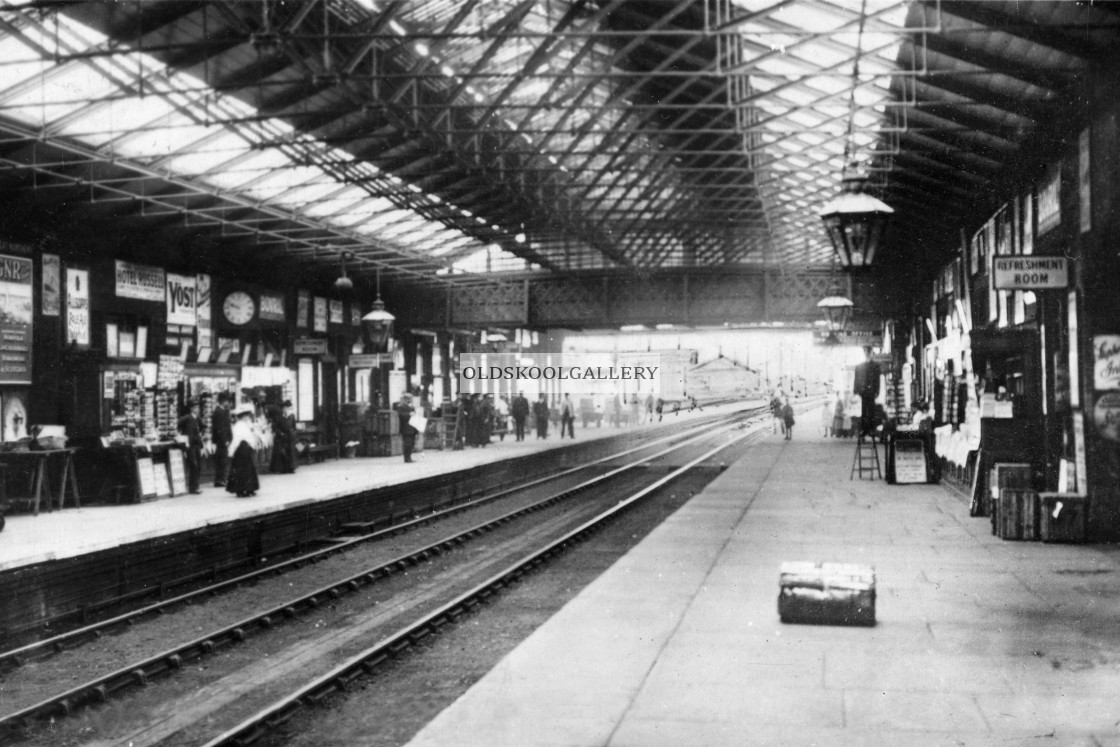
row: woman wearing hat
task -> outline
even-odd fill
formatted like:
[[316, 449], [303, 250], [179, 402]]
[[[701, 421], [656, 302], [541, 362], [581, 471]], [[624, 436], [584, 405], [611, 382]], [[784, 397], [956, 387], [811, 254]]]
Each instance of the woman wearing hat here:
[[295, 443], [296, 439], [295, 420], [291, 412], [292, 404], [290, 400], [285, 400], [281, 407], [273, 408], [270, 414], [271, 425], [274, 433], [274, 439], [270, 467], [270, 471], [274, 473], [294, 473], [296, 469], [296, 462]]
[[255, 453], [258, 443], [257, 437], [253, 429], [254, 407], [250, 404], [239, 405], [233, 412], [234, 420], [232, 429], [233, 439], [230, 445], [231, 461], [229, 474], [226, 484], [226, 490], [238, 497], [246, 497], [254, 495], [260, 486], [255, 463]]

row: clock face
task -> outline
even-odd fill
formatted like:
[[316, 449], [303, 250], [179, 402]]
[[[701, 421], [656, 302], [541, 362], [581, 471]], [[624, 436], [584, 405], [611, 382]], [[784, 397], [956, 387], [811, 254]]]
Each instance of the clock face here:
[[223, 312], [225, 317], [232, 325], [243, 325], [252, 320], [255, 312], [255, 303], [250, 295], [241, 291], [236, 291], [227, 295], [223, 303]]

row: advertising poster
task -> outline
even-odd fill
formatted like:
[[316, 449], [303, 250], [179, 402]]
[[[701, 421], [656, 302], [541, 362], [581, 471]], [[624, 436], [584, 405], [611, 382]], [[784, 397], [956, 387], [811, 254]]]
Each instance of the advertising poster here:
[[286, 318], [284, 306], [284, 298], [282, 294], [261, 292], [260, 297], [260, 301], [259, 318], [264, 320], [284, 322]]
[[330, 316], [329, 320], [331, 324], [343, 324], [344, 322], [343, 314], [344, 308], [342, 300], [336, 299], [330, 299]]
[[196, 291], [196, 316], [198, 328], [198, 346], [200, 354], [213, 348], [211, 275], [207, 274], [198, 274], [195, 279]]
[[1078, 329], [1077, 290], [1068, 292], [1067, 309], [1068, 335], [1068, 363], [1070, 394], [1070, 402], [1073, 407], [1080, 407], [1080, 362]]
[[1095, 335], [1093, 339], [1094, 381], [1094, 389], [1101, 391], [1110, 390], [1120, 390], [1120, 335]]
[[29, 258], [0, 255], [0, 383], [13, 384], [31, 384], [31, 351], [33, 308], [32, 263]]
[[185, 276], [166, 272], [166, 320], [169, 325], [195, 326], [197, 322], [197, 305], [196, 276]]
[[1084, 414], [1079, 411], [1074, 411], [1072, 420], [1075, 473], [1074, 488], [1076, 492], [1084, 495], [1087, 491], [1087, 467], [1084, 420]]
[[200, 329], [211, 329], [212, 309], [211, 278], [209, 274], [198, 274], [195, 279], [196, 297], [196, 316], [198, 325]]
[[88, 271], [67, 268], [66, 273], [66, 339], [67, 343], [73, 343], [87, 347], [90, 343], [90, 329]]
[[115, 293], [117, 297], [157, 302], [163, 302], [166, 294], [165, 287], [166, 283], [164, 270], [160, 268], [117, 260], [115, 264]]
[[1060, 225], [1061, 214], [1060, 209], [1060, 189], [1061, 185], [1060, 168], [1055, 166], [1050, 171], [1038, 193], [1037, 202], [1037, 219], [1038, 223], [1037, 232], [1039, 236]]
[[1099, 397], [1094, 405], [1093, 416], [1094, 426], [1101, 438], [1113, 442], [1120, 442], [1120, 393], [1108, 393]]
[[61, 265], [59, 256], [50, 254], [42, 254], [42, 289], [41, 293], [42, 303], [42, 315], [47, 316], [60, 316], [61, 302]]
[[310, 296], [309, 291], [299, 290], [297, 300], [297, 309], [296, 326], [304, 328], [308, 327], [308, 319], [310, 311]]
[[1080, 133], [1079, 140], [1079, 214], [1080, 232], [1084, 233], [1091, 230], [1091, 188], [1090, 179], [1091, 173], [1090, 150], [1090, 133], [1088, 127]]
[[313, 330], [316, 332], [327, 332], [327, 299], [320, 297], [314, 297], [314, 325]]

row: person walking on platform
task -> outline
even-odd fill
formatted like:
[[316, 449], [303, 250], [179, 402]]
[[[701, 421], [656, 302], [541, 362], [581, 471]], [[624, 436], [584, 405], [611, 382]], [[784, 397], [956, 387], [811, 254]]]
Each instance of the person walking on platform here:
[[233, 436], [230, 446], [231, 458], [230, 469], [226, 484], [226, 490], [240, 498], [253, 496], [260, 487], [255, 461], [255, 453], [259, 445], [258, 437], [254, 428], [255, 407], [251, 404], [245, 404], [238, 407], [233, 413], [236, 418], [232, 427]]
[[784, 426], [782, 401], [775, 393], [770, 402], [770, 406], [773, 418], [772, 423], [772, 433], [777, 434], [780, 430], [784, 435]]
[[187, 404], [188, 412], [178, 420], [178, 432], [187, 438], [185, 457], [185, 469], [188, 493], [197, 494], [201, 493], [199, 485], [203, 440], [201, 434], [201, 425], [199, 417], [200, 407], [199, 402], [195, 399], [190, 399]]
[[794, 411], [790, 403], [787, 397], [781, 409], [782, 418], [785, 435], [785, 440], [792, 440], [793, 425], [795, 424]]
[[653, 420], [654, 408], [654, 398], [651, 392], [646, 396], [645, 407], [645, 422], [650, 424]]
[[213, 410], [211, 418], [211, 437], [214, 447], [215, 487], [225, 487], [230, 467], [230, 453], [229, 448], [233, 438], [230, 410], [230, 405], [232, 398], [228, 392], [222, 392], [217, 395], [217, 403]]
[[409, 421], [416, 411], [412, 404], [412, 396], [408, 393], [404, 393], [395, 407], [399, 418], [399, 429], [402, 441], [403, 459], [404, 463], [411, 463], [416, 438], [419, 432]]
[[512, 401], [510, 409], [514, 424], [516, 441], [523, 441], [525, 434], [525, 422], [530, 412], [530, 406], [528, 401], [522, 392], [518, 392]]
[[548, 426], [550, 415], [550, 410], [546, 400], [546, 395], [542, 393], [539, 397], [538, 401], [534, 403], [532, 409], [536, 424], [537, 438], [542, 439], [547, 438], [548, 432]]
[[574, 440], [574, 430], [575, 412], [573, 404], [570, 399], [569, 394], [565, 393], [561, 405], [561, 420], [560, 437], [563, 438], [566, 432]]

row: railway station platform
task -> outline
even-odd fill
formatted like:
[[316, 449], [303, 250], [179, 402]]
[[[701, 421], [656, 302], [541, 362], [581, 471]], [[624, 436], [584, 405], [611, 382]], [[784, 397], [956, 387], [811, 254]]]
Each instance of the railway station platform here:
[[[965, 498], [940, 485], [898, 485], [849, 478], [854, 442], [803, 435], [789, 442], [770, 434], [592, 583], [412, 739], [409, 747], [649, 747], [775, 745], [850, 747], [945, 745], [1120, 745], [1120, 547], [1003, 541], [993, 536], [988, 518], [970, 518]], [[877, 623], [873, 628], [782, 624], [777, 613], [780, 564], [788, 559], [869, 564], [877, 571]]]
[[529, 428], [524, 441], [516, 442], [511, 434], [484, 447], [459, 450], [424, 450], [414, 454], [414, 463], [405, 464], [400, 457], [357, 458], [332, 460], [302, 466], [293, 474], [261, 474], [261, 490], [253, 497], [239, 500], [224, 490], [205, 483], [200, 495], [187, 495], [134, 504], [114, 505], [97, 504], [37, 514], [17, 513], [7, 515], [6, 527], [0, 534], [0, 572], [27, 566], [86, 555], [121, 546], [231, 522], [250, 521], [287, 510], [467, 470], [572, 445], [611, 438], [631, 430], [683, 423], [695, 418], [763, 404], [747, 401], [737, 404], [712, 405], [700, 410], [666, 414], [662, 423], [653, 422], [630, 429], [606, 426], [581, 428], [577, 420], [574, 439], [560, 439], [558, 429], [550, 425], [549, 437], [540, 441]]

